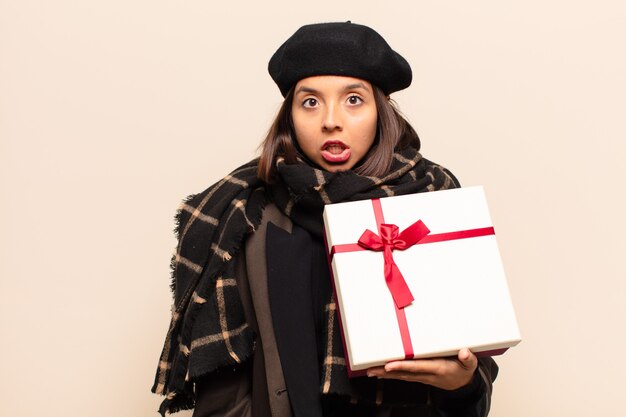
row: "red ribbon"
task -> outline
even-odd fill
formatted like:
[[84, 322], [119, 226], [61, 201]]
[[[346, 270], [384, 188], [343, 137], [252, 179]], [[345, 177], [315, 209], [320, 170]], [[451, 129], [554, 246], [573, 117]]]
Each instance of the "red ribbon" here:
[[430, 231], [421, 220], [419, 220], [399, 234], [399, 227], [393, 224], [380, 224], [379, 227], [380, 236], [367, 229], [358, 240], [359, 245], [374, 251], [383, 251], [384, 261], [384, 274], [386, 282], [397, 308], [401, 309], [411, 304], [414, 298], [402, 274], [394, 260], [392, 251], [396, 249], [401, 250], [407, 249], [415, 244], [425, 237]]
[[394, 261], [392, 253], [394, 249], [403, 250], [414, 245], [485, 236], [495, 234], [494, 227], [479, 228], [431, 235], [429, 230], [421, 220], [415, 222], [401, 233], [398, 233], [398, 226], [391, 224], [385, 224], [380, 199], [371, 199], [380, 236], [368, 230], [363, 233], [357, 244], [345, 244], [335, 245], [331, 248], [330, 255], [331, 260], [335, 253], [341, 253], [365, 250], [383, 251], [386, 282], [394, 300], [396, 313], [406, 359], [414, 358], [413, 349], [404, 308], [414, 300], [405, 280]]

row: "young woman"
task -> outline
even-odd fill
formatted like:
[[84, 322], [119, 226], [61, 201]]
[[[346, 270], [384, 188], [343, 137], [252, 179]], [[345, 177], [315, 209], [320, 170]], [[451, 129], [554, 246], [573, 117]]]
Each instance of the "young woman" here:
[[440, 416], [485, 416], [489, 409], [491, 385], [498, 368], [490, 358], [477, 359], [468, 349], [462, 349], [457, 357], [398, 361], [368, 370], [368, 376], [348, 379], [322, 236], [322, 212], [324, 204], [454, 188], [460, 186], [452, 173], [419, 155], [420, 141], [414, 130], [390, 102], [389, 94], [410, 86], [412, 74], [408, 63], [371, 28], [346, 22], [309, 25], [301, 28], [274, 53], [268, 71], [286, 98], [262, 146], [261, 157], [241, 167], [212, 186], [184, 202], [178, 216], [179, 245], [172, 261], [173, 272], [174, 310], [152, 391], [166, 395], [160, 413], [195, 407], [194, 416]]

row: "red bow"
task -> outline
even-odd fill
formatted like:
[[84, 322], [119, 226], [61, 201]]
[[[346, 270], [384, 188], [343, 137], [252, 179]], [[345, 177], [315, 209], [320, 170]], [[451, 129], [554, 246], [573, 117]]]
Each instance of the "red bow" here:
[[377, 235], [368, 229], [361, 236], [358, 242], [360, 246], [375, 251], [383, 251], [384, 261], [384, 274], [387, 285], [391, 293], [397, 308], [401, 309], [411, 304], [414, 298], [406, 282], [394, 260], [392, 252], [395, 249], [404, 250], [414, 245], [431, 232], [422, 221], [419, 220], [400, 233], [398, 226], [391, 224], [380, 224], [379, 228], [381, 236]]

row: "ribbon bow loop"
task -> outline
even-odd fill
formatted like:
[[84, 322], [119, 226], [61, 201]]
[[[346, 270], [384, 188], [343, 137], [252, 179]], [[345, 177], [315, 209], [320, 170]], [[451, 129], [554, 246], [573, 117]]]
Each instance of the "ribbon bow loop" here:
[[368, 229], [363, 233], [358, 242], [363, 247], [375, 251], [384, 251], [384, 273], [387, 284], [397, 307], [401, 309], [411, 304], [414, 298], [406, 282], [394, 260], [392, 251], [395, 249], [404, 250], [414, 245], [426, 236], [430, 231], [421, 220], [419, 220], [400, 233], [397, 225], [391, 224], [380, 224], [379, 230], [380, 236]]
[[381, 224], [379, 229], [380, 233], [380, 237], [381, 237], [384, 244], [388, 245], [395, 246], [396, 240], [399, 234], [399, 229], [397, 225], [391, 224]]

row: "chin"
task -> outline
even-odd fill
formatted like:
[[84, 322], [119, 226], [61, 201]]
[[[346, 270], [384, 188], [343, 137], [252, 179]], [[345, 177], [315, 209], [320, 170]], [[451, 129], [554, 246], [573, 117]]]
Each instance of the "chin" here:
[[353, 168], [356, 164], [350, 159], [349, 160], [339, 164], [333, 164], [328, 162], [324, 160], [317, 162], [317, 165], [321, 167], [324, 170], [333, 173], [343, 171], [347, 171]]
[[347, 171], [351, 169], [352, 169], [352, 165], [349, 165], [345, 164], [343, 165], [337, 165], [327, 166], [321, 167], [324, 169], [329, 172], [335, 173], [338, 172]]

